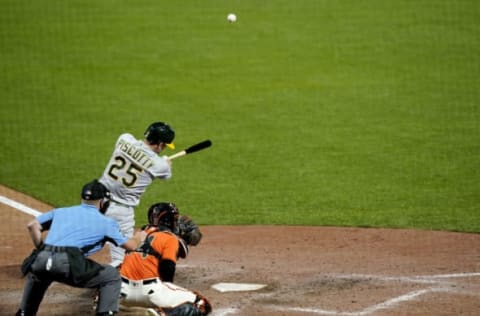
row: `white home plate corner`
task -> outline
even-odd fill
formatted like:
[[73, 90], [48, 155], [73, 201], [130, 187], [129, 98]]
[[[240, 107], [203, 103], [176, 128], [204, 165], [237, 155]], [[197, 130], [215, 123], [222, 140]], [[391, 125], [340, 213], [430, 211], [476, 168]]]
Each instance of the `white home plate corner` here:
[[212, 288], [220, 292], [224, 292], [243, 291], [253, 291], [261, 289], [267, 286], [265, 284], [261, 284], [239, 283], [218, 283], [213, 285], [212, 284]]

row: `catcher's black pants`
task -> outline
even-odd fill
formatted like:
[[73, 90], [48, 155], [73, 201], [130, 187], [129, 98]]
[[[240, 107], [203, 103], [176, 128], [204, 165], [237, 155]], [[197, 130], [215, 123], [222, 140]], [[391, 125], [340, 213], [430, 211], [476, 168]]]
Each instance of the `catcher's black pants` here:
[[72, 276], [72, 266], [74, 270], [79, 266], [79, 262], [86, 262], [82, 255], [81, 251], [69, 248], [57, 247], [47, 247], [39, 252], [37, 257], [31, 267], [31, 272], [28, 273], [23, 295], [17, 315], [32, 316], [36, 315], [39, 307], [48, 288], [54, 281], [81, 288], [98, 288], [99, 292], [99, 300], [97, 308], [97, 314], [105, 313], [110, 311], [114, 312], [118, 312], [118, 300], [120, 295], [121, 281], [118, 271], [113, 267], [108, 265], [102, 266], [98, 266], [90, 262], [82, 266], [95, 268], [82, 274], [77, 274], [76, 277]]

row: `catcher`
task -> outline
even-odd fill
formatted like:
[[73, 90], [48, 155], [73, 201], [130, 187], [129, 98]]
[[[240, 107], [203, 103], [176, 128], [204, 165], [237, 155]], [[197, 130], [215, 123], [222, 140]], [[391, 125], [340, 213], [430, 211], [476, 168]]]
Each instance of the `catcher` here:
[[122, 283], [120, 304], [125, 308], [132, 307], [142, 307], [147, 308], [148, 315], [161, 316], [204, 316], [209, 314], [212, 309], [210, 304], [206, 298], [197, 293], [173, 284], [177, 258], [185, 258], [188, 253], [188, 245], [197, 245], [200, 241], [202, 236], [198, 228], [191, 219], [185, 216], [181, 217], [177, 208], [173, 203], [162, 202], [154, 204], [148, 209], [148, 225], [143, 228], [147, 235], [144, 242], [134, 251], [127, 252], [120, 269]]

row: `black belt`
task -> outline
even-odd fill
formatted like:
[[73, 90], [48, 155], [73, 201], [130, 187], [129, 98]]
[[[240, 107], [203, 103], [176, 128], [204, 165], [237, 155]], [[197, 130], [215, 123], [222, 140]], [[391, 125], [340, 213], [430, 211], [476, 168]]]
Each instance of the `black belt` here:
[[43, 250], [55, 252], [66, 252], [69, 250], [81, 250], [77, 247], [74, 247], [58, 246], [45, 245], [45, 246], [43, 249]]
[[121, 278], [123, 282], [128, 284], [132, 282], [136, 282], [141, 283], [144, 285], [151, 284], [151, 283], [155, 283], [157, 282], [157, 278], [152, 279], [138, 280], [139, 281], [132, 280], [126, 279], [128, 278], [121, 277]]

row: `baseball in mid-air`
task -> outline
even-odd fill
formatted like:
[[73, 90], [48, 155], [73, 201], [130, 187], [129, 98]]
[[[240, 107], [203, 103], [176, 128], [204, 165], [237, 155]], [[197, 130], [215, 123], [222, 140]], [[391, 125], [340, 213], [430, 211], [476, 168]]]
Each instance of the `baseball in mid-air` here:
[[232, 23], [236, 21], [237, 19], [236, 15], [232, 13], [230, 13], [229, 15], [228, 13], [227, 20]]

